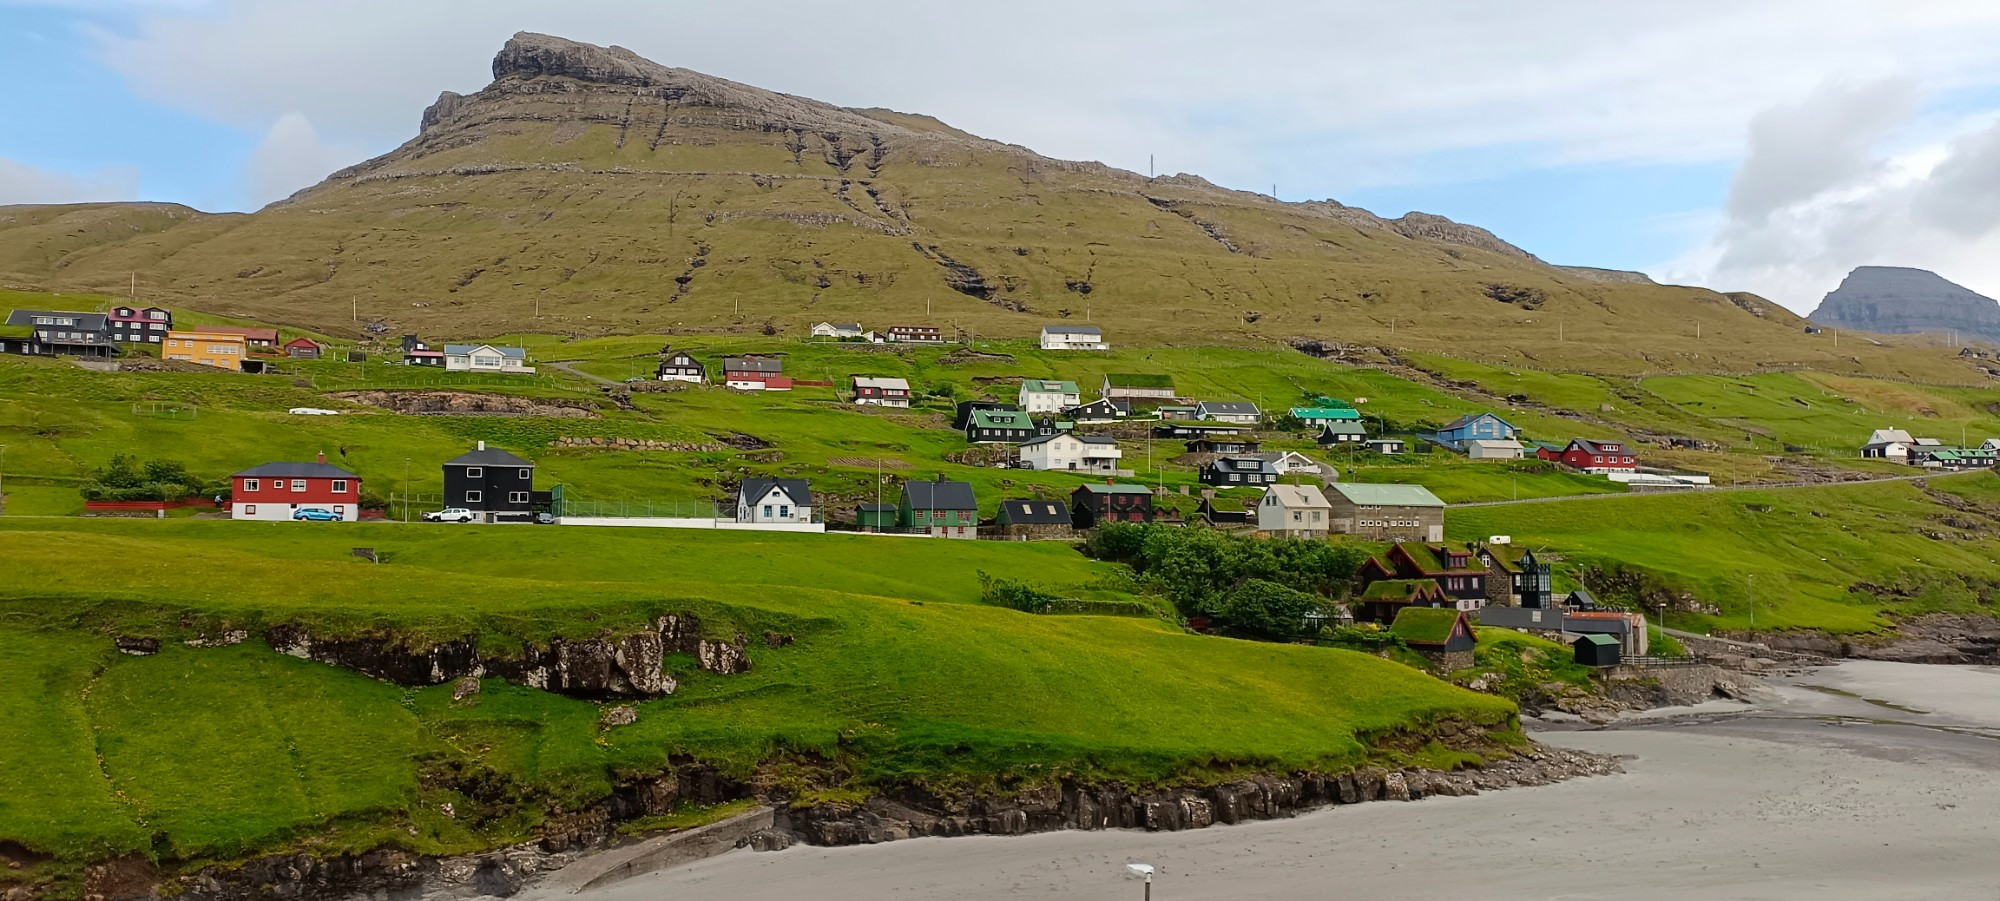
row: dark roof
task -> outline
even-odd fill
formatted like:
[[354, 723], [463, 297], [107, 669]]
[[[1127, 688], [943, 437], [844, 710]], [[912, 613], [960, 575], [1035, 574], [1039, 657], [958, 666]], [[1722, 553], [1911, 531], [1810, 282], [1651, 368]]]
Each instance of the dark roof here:
[[358, 479], [357, 475], [333, 465], [317, 462], [271, 462], [236, 473], [233, 477], [260, 478], [307, 478]]
[[968, 482], [950, 481], [922, 481], [913, 480], [905, 482], [904, 491], [912, 509], [933, 510], [977, 510], [977, 505], [973, 488]]
[[764, 498], [774, 486], [782, 491], [792, 502], [795, 506], [807, 507], [812, 506], [812, 496], [808, 480], [797, 479], [750, 478], [743, 480], [740, 490], [740, 496], [745, 503]]
[[782, 373], [783, 369], [782, 361], [774, 358], [754, 357], [725, 357], [724, 362], [725, 371], [748, 371], [775, 374]]
[[1209, 402], [1205, 401], [1198, 404], [1198, 408], [1211, 414], [1238, 415], [1256, 415], [1260, 413], [1259, 409], [1254, 403], [1246, 402]]
[[508, 452], [494, 448], [482, 448], [467, 453], [446, 462], [445, 466], [505, 466], [534, 467], [533, 463]]
[[1009, 524], [1030, 525], [1068, 525], [1073, 522], [1069, 509], [1063, 502], [1050, 500], [1009, 499], [1001, 502], [1000, 517]]
[[1562, 631], [1581, 634], [1625, 635], [1631, 631], [1630, 623], [1621, 618], [1594, 618], [1566, 616], [1562, 620], [1561, 627]]
[[7, 320], [7, 325], [22, 326], [34, 326], [34, 316], [58, 316], [76, 319], [77, 324], [72, 327], [90, 331], [100, 331], [107, 328], [107, 315], [100, 313], [34, 310], [13, 310]]
[[1103, 406], [1108, 406], [1120, 413], [1129, 414], [1131, 410], [1131, 405], [1129, 401], [1105, 398], [1101, 398], [1069, 408], [1065, 413], [1096, 408]]
[[1211, 464], [1217, 471], [1268, 474], [1277, 475], [1273, 462], [1254, 456], [1227, 456], [1218, 458]]
[[[1572, 443], [1587, 453], [1596, 454], [1621, 454], [1630, 453], [1622, 442], [1611, 442], [1577, 438]], [[1616, 450], [1606, 449], [1614, 446]]]
[[1470, 414], [1462, 416], [1445, 426], [1441, 431], [1450, 431], [1461, 428], [1483, 418], [1490, 417], [1511, 429], [1515, 428], [1510, 423], [1489, 411], [1474, 414]]
[[1152, 489], [1140, 485], [1117, 483], [1106, 484], [1100, 483], [1084, 483], [1071, 493], [1082, 492], [1097, 494], [1141, 494], [1152, 495]]
[[858, 509], [863, 512], [879, 513], [886, 512], [894, 512], [896, 509], [893, 505], [872, 503], [862, 503]]

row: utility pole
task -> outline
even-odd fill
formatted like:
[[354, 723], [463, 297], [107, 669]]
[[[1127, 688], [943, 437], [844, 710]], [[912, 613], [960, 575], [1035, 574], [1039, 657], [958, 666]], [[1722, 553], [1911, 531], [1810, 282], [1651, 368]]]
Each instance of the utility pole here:
[[410, 521], [410, 499], [409, 492], [411, 459], [406, 456], [406, 470], [405, 474], [403, 498], [404, 514], [403, 519], [406, 524]]
[[1155, 156], [1149, 153], [1149, 179], [1156, 176], [1155, 167]]
[[1749, 600], [1749, 619], [1751, 628], [1754, 632], [1755, 626], [1754, 574], [1746, 574], [1746, 584], [1747, 582], [1746, 594]]
[[[879, 518], [882, 504], [882, 495], [883, 461], [878, 451], [877, 463], [878, 467], [878, 474], [876, 486], [876, 506], [875, 515]], [[880, 532], [881, 528], [878, 523], [875, 527], [876, 532]]]
[[136, 271], [133, 271], [130, 275], [129, 297], [132, 302], [136, 303]]

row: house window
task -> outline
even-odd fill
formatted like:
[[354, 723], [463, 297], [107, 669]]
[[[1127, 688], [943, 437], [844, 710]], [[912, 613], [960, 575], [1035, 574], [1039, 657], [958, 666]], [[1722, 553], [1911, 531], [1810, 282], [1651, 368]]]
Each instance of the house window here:
[[516, 504], [525, 504], [529, 502], [529, 492], [510, 492], [509, 497], [509, 503]]
[[483, 492], [476, 490], [470, 490], [465, 492], [465, 502], [469, 504], [476, 503], [480, 503], [483, 499]]
[[483, 478], [483, 467], [467, 467], [465, 474], [467, 478], [476, 479]]
[[519, 471], [519, 478], [523, 480], [532, 480], [532, 468], [521, 468]]
[[303, 479], [296, 479], [291, 481], [291, 490], [296, 493], [307, 491], [307, 482]]
[[762, 516], [769, 518], [773, 516], [773, 505], [763, 505], [762, 510]]
[[257, 512], [255, 504], [248, 504], [243, 507], [244, 512], [246, 516], [254, 516]]
[[340, 505], [333, 506], [333, 512], [337, 515], [344, 517], [344, 506]]
[[791, 514], [791, 509], [789, 506], [781, 505], [778, 509], [778, 516], [781, 518], [790, 518]]
[[339, 494], [343, 494], [347, 492], [347, 480], [332, 480], [332, 493]]
[[259, 491], [260, 487], [260, 480], [252, 478], [244, 480], [244, 489], [246, 493]]

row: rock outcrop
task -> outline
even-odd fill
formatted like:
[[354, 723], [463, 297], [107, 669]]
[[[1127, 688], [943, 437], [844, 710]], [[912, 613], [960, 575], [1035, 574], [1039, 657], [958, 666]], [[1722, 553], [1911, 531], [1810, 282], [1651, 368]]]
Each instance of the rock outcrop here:
[[587, 401], [564, 399], [533, 399], [501, 394], [447, 391], [396, 391], [372, 390], [331, 393], [330, 397], [348, 402], [381, 408], [408, 415], [506, 416], [581, 419], [601, 418], [601, 414]]
[[1816, 323], [1840, 328], [1893, 334], [1957, 332], [1961, 336], [2000, 340], [2000, 303], [1922, 269], [1896, 267], [1865, 266], [1853, 270], [1836, 290], [1828, 294], [1809, 318]]

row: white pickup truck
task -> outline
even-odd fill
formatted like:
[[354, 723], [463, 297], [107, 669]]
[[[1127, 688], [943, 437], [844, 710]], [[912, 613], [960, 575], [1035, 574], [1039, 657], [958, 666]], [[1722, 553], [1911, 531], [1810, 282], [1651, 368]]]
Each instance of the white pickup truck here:
[[447, 508], [440, 511], [433, 511], [422, 513], [422, 520], [430, 522], [442, 522], [465, 523], [475, 522], [478, 518], [478, 514], [466, 508]]

